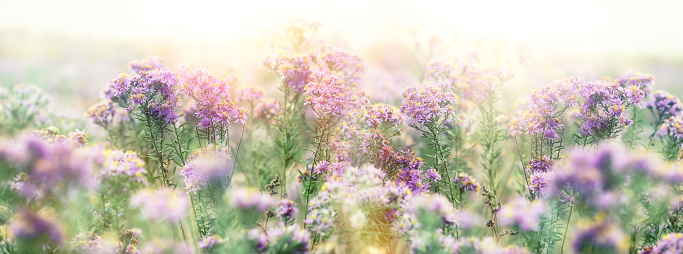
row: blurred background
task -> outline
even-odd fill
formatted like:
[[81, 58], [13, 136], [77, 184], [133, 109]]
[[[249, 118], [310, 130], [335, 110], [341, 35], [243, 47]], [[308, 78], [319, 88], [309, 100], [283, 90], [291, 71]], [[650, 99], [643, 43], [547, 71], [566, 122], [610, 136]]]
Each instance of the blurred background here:
[[634, 69], [656, 76], [655, 88], [668, 90], [679, 97], [683, 95], [683, 21], [683, 1], [646, 1], [624, 0], [599, 1], [579, 0], [565, 2], [536, 0], [512, 1], [312, 1], [176, 1], [170, 0], [66, 1], [34, 0], [12, 1], [0, 0], [0, 85], [8, 87], [18, 83], [32, 83], [43, 87], [51, 96], [51, 105], [64, 115], [81, 116], [85, 109], [99, 100], [99, 92], [106, 83], [126, 70], [128, 61], [154, 55], [161, 57], [169, 68], [184, 64], [206, 68], [215, 73], [231, 72], [239, 78], [238, 86], [260, 85], [269, 88], [271, 96], [275, 96], [276, 77], [258, 64], [269, 53], [263, 40], [265, 32], [296, 17], [321, 22], [318, 38], [354, 51], [366, 61], [367, 69], [361, 85], [374, 99], [387, 101], [397, 98], [405, 87], [419, 83], [426, 60], [416, 45], [431, 45], [435, 56], [464, 56], [476, 49], [476, 42], [483, 39], [508, 44], [524, 44], [529, 50], [529, 63], [519, 68], [515, 78], [505, 85], [505, 103], [511, 104], [532, 89], [556, 80], [578, 75], [588, 80], [609, 77], [615, 78], [625, 70]]

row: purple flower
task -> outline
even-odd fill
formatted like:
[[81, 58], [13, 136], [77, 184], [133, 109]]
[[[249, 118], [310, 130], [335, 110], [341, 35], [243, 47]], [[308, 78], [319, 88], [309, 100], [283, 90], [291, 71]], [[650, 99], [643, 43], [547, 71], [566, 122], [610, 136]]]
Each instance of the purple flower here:
[[683, 107], [680, 101], [677, 97], [672, 95], [665, 91], [660, 90], [653, 93], [650, 100], [644, 105], [649, 109], [655, 110], [657, 116], [660, 120], [667, 119], [671, 117], [680, 117], [683, 111]]
[[230, 98], [229, 90], [229, 82], [225, 79], [212, 74], [203, 69], [194, 69], [187, 66], [180, 66], [179, 76], [181, 81], [180, 90], [181, 92], [195, 101], [198, 107], [196, 115], [197, 119], [200, 120], [199, 126], [206, 128], [221, 126], [226, 126], [234, 122], [238, 122], [245, 123], [247, 118], [246, 111], [244, 108], [236, 106]]
[[106, 129], [112, 121], [115, 115], [114, 104], [111, 100], [106, 100], [95, 105], [88, 109], [85, 113], [85, 117], [89, 118], [92, 123], [100, 126]]
[[654, 79], [653, 75], [641, 73], [635, 70], [628, 70], [621, 74], [617, 81], [621, 85], [626, 88], [633, 86], [637, 87], [637, 89], [643, 91], [644, 96], [649, 95], [651, 88], [654, 83]]
[[312, 109], [318, 117], [335, 119], [358, 107], [364, 100], [361, 95], [357, 93], [357, 89], [355, 89], [345, 86], [343, 76], [337, 72], [320, 71], [315, 74], [312, 82], [308, 83], [305, 88], [306, 104], [311, 106]]
[[456, 102], [457, 96], [453, 93], [447, 90], [444, 91], [440, 86], [434, 83], [425, 83], [419, 86], [408, 88], [403, 92], [403, 104], [401, 108], [402, 113], [415, 122], [422, 124], [430, 122], [435, 122], [441, 119], [443, 119], [441, 115], [453, 113]]
[[281, 218], [283, 221], [287, 221], [295, 217], [298, 211], [298, 210], [294, 201], [286, 199], [282, 199], [278, 205], [276, 212], [277, 216]]
[[277, 124], [277, 118], [280, 116], [282, 109], [280, 105], [276, 100], [269, 99], [267, 100], [262, 100], [258, 102], [255, 107], [254, 112], [254, 118], [266, 120], [270, 124], [268, 125], [273, 125]]
[[126, 176], [130, 178], [130, 181], [135, 181], [139, 183], [147, 184], [145, 165], [144, 161], [137, 156], [137, 153], [132, 151], [124, 152], [120, 150], [105, 150], [102, 152], [103, 160], [101, 164], [102, 168], [99, 174], [100, 178], [105, 179], [122, 176]]
[[437, 181], [441, 180], [441, 176], [436, 170], [432, 168], [433, 169], [428, 169], [426, 174], [429, 179], [434, 182], [439, 182]]
[[65, 192], [62, 188], [72, 188], [76, 187], [85, 188], [92, 188], [96, 186], [93, 169], [85, 150], [75, 150], [73, 145], [67, 142], [51, 142], [48, 140], [43, 140], [32, 137], [28, 137], [18, 142], [14, 142], [8, 143], [3, 153], [0, 157], [4, 157], [21, 171], [11, 183], [11, 187], [19, 192], [26, 197], [33, 198], [42, 198], [48, 195]]
[[189, 158], [187, 163], [180, 172], [180, 175], [184, 177], [185, 187], [188, 194], [191, 193], [196, 194], [198, 190], [202, 189], [213, 181], [217, 180], [226, 179], [230, 172], [230, 155], [227, 148], [222, 148], [211, 144], [196, 151]]
[[55, 219], [42, 214], [38, 214], [26, 209], [24, 209], [17, 213], [9, 225], [9, 229], [16, 238], [32, 240], [39, 239], [44, 237], [53, 243], [60, 244], [64, 241], [64, 234], [60, 226]]
[[574, 240], [572, 245], [573, 249], [576, 253], [585, 253], [590, 247], [590, 251], [596, 253], [624, 253], [626, 250], [624, 245], [627, 241], [623, 233], [618, 225], [602, 218], [598, 218], [599, 221], [588, 224], [579, 229], [575, 235]]
[[539, 159], [534, 159], [530, 161], [527, 167], [527, 172], [532, 173], [546, 173], [552, 170], [552, 167], [554, 163], [554, 160], [546, 156], [543, 156]]
[[275, 227], [269, 229], [267, 237], [270, 244], [269, 248], [275, 250], [281, 250], [286, 248], [289, 252], [288, 253], [304, 254], [310, 253], [309, 250], [311, 246], [311, 237], [309, 232], [305, 229], [296, 224], [291, 225], [287, 225], [284, 223], [280, 223]]
[[224, 241], [221, 237], [217, 236], [208, 236], [203, 238], [199, 241], [198, 246], [201, 249], [207, 249], [207, 250], [212, 248], [216, 245], [223, 243]]
[[239, 102], [251, 103], [251, 104], [255, 103], [265, 96], [265, 94], [262, 88], [250, 87], [240, 87], [237, 91], [237, 96], [236, 101]]
[[679, 141], [683, 141], [683, 120], [679, 117], [673, 117], [673, 116], [668, 119], [660, 126], [658, 131], [655, 136], [657, 137], [668, 136], [672, 137]]
[[517, 226], [524, 231], [532, 231], [538, 229], [540, 217], [547, 211], [546, 205], [540, 200], [535, 200], [530, 203], [525, 198], [517, 197], [502, 206], [498, 213], [498, 220], [501, 225], [506, 226]]
[[264, 60], [264, 64], [277, 73], [283, 85], [296, 93], [300, 94], [304, 92], [304, 88], [312, 79], [312, 71], [311, 64], [312, 60], [310, 55], [296, 55], [292, 56], [285, 56], [269, 57]]
[[232, 190], [230, 199], [232, 206], [239, 209], [243, 211], [251, 211], [253, 209], [261, 213], [276, 206], [276, 202], [270, 195], [259, 192], [255, 190], [249, 189], [244, 189], [238, 188]]
[[268, 239], [265, 234], [261, 232], [261, 229], [255, 228], [247, 232], [247, 239], [250, 243], [255, 251], [258, 253], [265, 253], [268, 247]]
[[480, 186], [473, 177], [470, 176], [466, 173], [459, 173], [458, 175], [453, 178], [453, 182], [458, 185], [456, 186], [463, 191], [473, 191], [478, 192], [480, 187]]
[[186, 194], [182, 192], [165, 188], [161, 188], [163, 189], [155, 191], [147, 190], [143, 190], [136, 193], [130, 198], [130, 203], [131, 207], [140, 208], [141, 214], [144, 219], [160, 221], [161, 220], [167, 220], [175, 224], [179, 223], [187, 214], [190, 205], [189, 200]]
[[529, 190], [530, 190], [538, 196], [542, 196], [544, 193], [544, 191], [547, 187], [549, 179], [548, 173], [540, 172], [536, 172], [538, 173], [532, 173], [530, 177], [529, 178]]
[[640, 252], [644, 254], [649, 253], [683, 253], [683, 234], [679, 233], [669, 233], [671, 234], [664, 235], [661, 240], [647, 252], [644, 250]]
[[143, 72], [144, 72], [156, 69], [160, 69], [164, 68], [163, 62], [159, 57], [153, 56], [151, 56], [146, 58], [137, 60], [132, 60], [134, 61], [129, 62], [129, 68], [133, 71], [139, 74]]
[[403, 124], [403, 119], [401, 114], [399, 110], [392, 106], [385, 104], [376, 104], [371, 106], [364, 116], [364, 121], [369, 127], [374, 128], [382, 128], [397, 127]]
[[[456, 223], [456, 211], [453, 204], [441, 195], [436, 194], [431, 196], [415, 196], [406, 202], [404, 206], [404, 209], [406, 213], [412, 214], [419, 219], [421, 224], [429, 229], [435, 229], [444, 226], [454, 226]], [[432, 218], [437, 218], [437, 224], [433, 225]]]
[[348, 83], [350, 86], [355, 87], [359, 85], [360, 75], [364, 70], [364, 66], [361, 58], [346, 50], [341, 48], [337, 48], [329, 45], [324, 44], [313, 49], [310, 53], [311, 57], [325, 70], [342, 73], [344, 81]]

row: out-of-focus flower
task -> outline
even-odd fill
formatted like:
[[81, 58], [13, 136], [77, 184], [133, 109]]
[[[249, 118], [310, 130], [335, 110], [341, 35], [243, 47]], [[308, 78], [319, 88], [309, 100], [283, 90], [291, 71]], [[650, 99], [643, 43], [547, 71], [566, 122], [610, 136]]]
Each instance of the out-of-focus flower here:
[[164, 68], [163, 62], [159, 57], [153, 56], [149, 57], [129, 62], [129, 68], [133, 71], [137, 73], [141, 73], [147, 71]]
[[311, 245], [310, 233], [305, 229], [296, 224], [291, 225], [287, 225], [281, 222], [275, 227], [268, 230], [267, 235], [269, 244], [268, 248], [274, 250], [278, 250], [284, 253], [299, 253], [303, 254], [308, 253]]
[[237, 96], [236, 101], [238, 102], [242, 102], [250, 104], [254, 104], [255, 103], [265, 96], [265, 94], [262, 88], [252, 87], [241, 87], [237, 89]]
[[122, 253], [120, 244], [112, 239], [105, 239], [93, 233], [82, 232], [75, 236], [70, 243], [72, 247], [77, 253], [90, 254], [94, 254], [98, 253], [109, 254]]
[[199, 241], [198, 246], [201, 249], [205, 249], [207, 250], [212, 248], [216, 245], [223, 243], [224, 241], [221, 237], [217, 236], [208, 236], [203, 238]]
[[287, 221], [294, 218], [297, 214], [298, 210], [294, 201], [288, 199], [284, 199], [279, 202], [276, 212], [277, 216], [281, 218], [283, 221]]
[[255, 228], [248, 231], [246, 238], [249, 243], [254, 251], [257, 253], [266, 253], [268, 247], [268, 239], [266, 235], [262, 232], [261, 233], [261, 229]]
[[85, 112], [85, 117], [89, 118], [92, 123], [100, 126], [106, 129], [112, 121], [115, 115], [114, 104], [111, 100], [107, 100], [94, 105]]
[[456, 186], [463, 191], [471, 191], [478, 192], [480, 187], [480, 186], [473, 177], [470, 176], [466, 173], [459, 173], [458, 175], [453, 178], [453, 182], [458, 185]]
[[313, 57], [311, 58], [316, 61], [320, 67], [329, 71], [342, 73], [344, 82], [345, 82], [352, 87], [356, 87], [359, 85], [360, 75], [364, 70], [365, 68], [361, 58], [345, 49], [335, 47], [325, 44], [323, 44], [314, 48], [309, 54]]
[[312, 62], [311, 56], [306, 54], [304, 55], [282, 56], [269, 57], [264, 60], [264, 64], [273, 71], [277, 73], [283, 85], [298, 94], [304, 93], [304, 88], [312, 79], [313, 71], [311, 66]]
[[87, 135], [84, 130], [76, 130], [68, 133], [69, 140], [77, 147], [85, 147], [87, 144]]
[[186, 194], [179, 191], [165, 188], [156, 191], [148, 190], [143, 190], [136, 193], [130, 198], [130, 206], [140, 208], [141, 214], [144, 219], [151, 220], [167, 220], [173, 223], [179, 223], [187, 214], [189, 206], [189, 200]]
[[186, 243], [181, 241], [175, 242], [159, 239], [153, 239], [153, 240], [146, 242], [140, 249], [139, 253], [160, 254], [195, 254], [194, 250]]
[[532, 231], [538, 229], [540, 217], [547, 211], [547, 208], [541, 200], [535, 200], [530, 203], [525, 198], [519, 197], [513, 199], [503, 206], [497, 214], [499, 223], [504, 226], [517, 226], [524, 231]]
[[397, 127], [404, 123], [403, 118], [399, 110], [392, 106], [385, 104], [373, 104], [366, 112], [365, 117], [363, 120], [369, 127], [376, 128], [384, 128]]
[[196, 194], [198, 190], [203, 188], [214, 180], [219, 181], [227, 178], [231, 170], [229, 160], [230, 162], [230, 154], [227, 148], [219, 147], [212, 144], [197, 150], [189, 157], [188, 161], [180, 172], [180, 175], [184, 177], [185, 187], [188, 193], [192, 193]]
[[38, 214], [26, 209], [24, 209], [17, 213], [11, 221], [9, 227], [14, 237], [21, 239], [33, 240], [46, 239], [56, 244], [61, 244], [64, 239], [64, 233], [57, 221], [53, 218], [44, 214]]
[[585, 253], [588, 248], [590, 248], [591, 252], [600, 253], [624, 253], [628, 245], [628, 241], [625, 237], [619, 226], [612, 222], [605, 219], [604, 215], [600, 215], [595, 222], [587, 223], [580, 227], [575, 235], [572, 246], [573, 250], [577, 253]]
[[413, 214], [418, 220], [421, 226], [428, 230], [432, 230], [446, 226], [456, 226], [456, 211], [452, 203], [442, 196], [437, 194], [432, 196], [416, 196], [407, 201], [404, 207], [404, 211], [407, 213]]
[[274, 198], [267, 194], [262, 193], [252, 189], [247, 189], [237, 188], [232, 190], [230, 200], [232, 206], [239, 209], [243, 211], [252, 211], [252, 209], [259, 212], [263, 212], [276, 206], [276, 201]]
[[254, 113], [254, 118], [266, 120], [270, 125], [274, 125], [277, 123], [277, 119], [281, 113], [282, 109], [279, 103], [275, 100], [271, 99], [262, 100], [255, 106]]
[[28, 137], [16, 142], [5, 144], [8, 146], [0, 157], [4, 157], [17, 168], [20, 170], [20, 174], [15, 177], [14, 181], [10, 183], [11, 187], [19, 192], [26, 197], [35, 198], [41, 198], [50, 194], [62, 193], [64, 189], [76, 187], [87, 188], [95, 187], [92, 166], [85, 151], [75, 150], [72, 144], [65, 142], [51, 142], [33, 137]]

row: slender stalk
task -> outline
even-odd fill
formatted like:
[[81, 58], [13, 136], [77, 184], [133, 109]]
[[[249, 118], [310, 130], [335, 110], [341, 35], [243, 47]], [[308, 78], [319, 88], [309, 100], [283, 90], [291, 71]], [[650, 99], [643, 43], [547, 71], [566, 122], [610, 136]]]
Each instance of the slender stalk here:
[[564, 246], [567, 234], [569, 223], [570, 223], [573, 209], [573, 206], [570, 206], [570, 210], [566, 226], [565, 227], [564, 233], [563, 235], [563, 239], [561, 247], [561, 254], [562, 254], [564, 250]]

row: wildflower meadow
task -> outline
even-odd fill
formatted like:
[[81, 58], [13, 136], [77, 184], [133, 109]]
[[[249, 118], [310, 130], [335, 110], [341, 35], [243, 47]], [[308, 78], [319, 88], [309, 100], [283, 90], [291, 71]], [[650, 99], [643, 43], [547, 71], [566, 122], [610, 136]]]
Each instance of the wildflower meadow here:
[[73, 118], [58, 114], [68, 100], [54, 105], [54, 97], [38, 84], [1, 84], [0, 97], [0, 253], [540, 253], [683, 253], [683, 105], [677, 97], [657, 87], [655, 76], [632, 69], [619, 70], [618, 76], [597, 79], [557, 75], [556, 80], [517, 95], [507, 93], [519, 70], [528, 66], [529, 47], [511, 42], [452, 55], [420, 52], [415, 81], [396, 93], [366, 90], [374, 85], [363, 77], [371, 72], [362, 55], [317, 35], [322, 23], [295, 18], [266, 32], [263, 56], [252, 70], [274, 78], [274, 88], [241, 82], [233, 73], [187, 64], [173, 66], [156, 56], [130, 60], [125, 73], [107, 73], [108, 83], [87, 85], [101, 91], [97, 102]]

